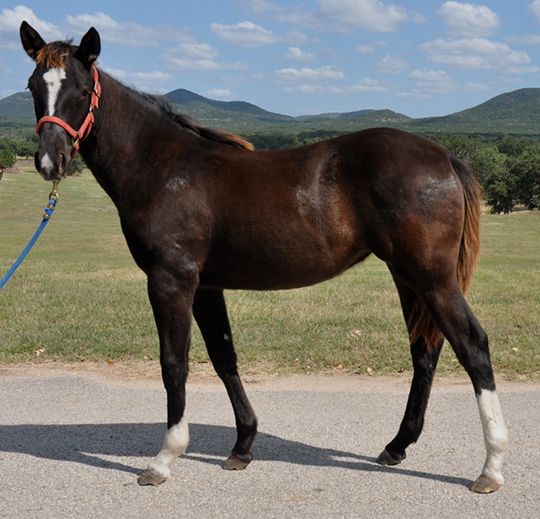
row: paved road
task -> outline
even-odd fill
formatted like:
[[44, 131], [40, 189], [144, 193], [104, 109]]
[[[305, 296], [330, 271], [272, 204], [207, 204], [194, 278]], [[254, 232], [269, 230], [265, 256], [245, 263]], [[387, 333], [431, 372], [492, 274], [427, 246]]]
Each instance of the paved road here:
[[187, 407], [192, 441], [186, 455], [175, 463], [172, 478], [159, 488], [139, 487], [135, 478], [161, 446], [164, 430], [165, 394], [158, 380], [135, 381], [106, 374], [97, 375], [68, 370], [0, 369], [0, 517], [18, 518], [198, 518], [266, 519], [271, 518], [492, 518], [539, 518], [540, 505], [540, 386], [534, 385], [500, 384], [500, 397], [511, 436], [511, 448], [506, 467], [507, 484], [497, 493], [487, 496], [473, 495], [467, 488], [480, 472], [484, 456], [483, 440], [473, 392], [469, 384], [436, 382], [423, 435], [418, 444], [409, 449], [407, 460], [397, 468], [376, 466], [374, 458], [397, 429], [407, 396], [407, 382], [357, 377], [270, 379], [248, 383], [246, 387], [259, 417], [261, 433], [254, 446], [255, 461], [243, 472], [227, 472], [219, 468], [234, 442], [234, 421], [223, 387], [213, 382], [190, 382]]

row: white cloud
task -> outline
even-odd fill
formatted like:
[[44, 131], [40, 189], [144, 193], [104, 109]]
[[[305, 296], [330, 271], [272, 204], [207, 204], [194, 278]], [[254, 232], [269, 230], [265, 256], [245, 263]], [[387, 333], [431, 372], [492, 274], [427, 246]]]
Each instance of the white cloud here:
[[256, 14], [281, 23], [288, 23], [306, 27], [323, 32], [331, 31], [332, 32], [349, 33], [356, 30], [363, 29], [372, 32], [396, 32], [401, 24], [405, 22], [423, 23], [426, 19], [417, 13], [395, 4], [386, 4], [379, 0], [317, 0], [318, 7], [314, 9], [306, 9], [305, 4], [292, 7], [287, 7], [262, 0], [243, 0], [242, 4]]
[[292, 88], [288, 87], [283, 90], [287, 93], [298, 93], [310, 95], [317, 94], [335, 94], [339, 95], [348, 94], [368, 94], [387, 93], [390, 89], [386, 86], [381, 84], [379, 81], [367, 78], [355, 84], [343, 87], [314, 85], [302, 85]]
[[243, 70], [247, 68], [244, 64], [238, 63], [228, 63], [216, 61], [219, 55], [219, 51], [207, 43], [187, 42], [178, 44], [175, 48], [169, 49], [162, 55], [160, 59], [169, 69], [176, 70], [210, 71], [215, 70]]
[[139, 86], [143, 84], [156, 84], [167, 83], [175, 80], [175, 76], [161, 71], [156, 71], [147, 73], [141, 72], [127, 72], [122, 69], [114, 69], [102, 64], [102, 68], [109, 74], [125, 83]]
[[409, 74], [409, 78], [422, 81], [436, 81], [447, 80], [448, 76], [446, 72], [442, 71], [436, 71], [424, 69], [417, 69]]
[[461, 3], [454, 1], [447, 1], [442, 6], [437, 15], [449, 26], [452, 33], [459, 36], [475, 38], [492, 35], [500, 25], [500, 17], [489, 8], [485, 6], [480, 6], [473, 4]]
[[20, 48], [19, 30], [21, 23], [25, 20], [47, 41], [61, 39], [62, 35], [57, 26], [39, 19], [31, 9], [20, 4], [13, 9], [3, 9], [0, 14], [0, 48], [16, 50]]
[[376, 47], [372, 45], [360, 45], [355, 49], [359, 52], [363, 54], [370, 54], [375, 52], [376, 51]]
[[508, 67], [505, 71], [506, 73], [511, 74], [519, 75], [523, 74], [538, 73], [540, 70], [540, 68], [536, 66], [523, 67], [519, 67], [515, 66], [517, 67]]
[[411, 65], [407, 62], [398, 58], [387, 55], [375, 65], [375, 68], [378, 72], [386, 74], [400, 74]]
[[362, 81], [356, 84], [351, 86], [344, 89], [344, 93], [384, 93], [389, 91], [390, 89], [386, 86], [380, 83], [379, 81], [367, 78]]
[[297, 32], [290, 32], [284, 36], [275, 33], [249, 21], [245, 21], [234, 25], [226, 25], [215, 23], [211, 23], [211, 29], [216, 37], [232, 45], [240, 47], [253, 48], [280, 43], [304, 43], [307, 39], [304, 34]]
[[229, 89], [220, 89], [216, 88], [208, 91], [204, 94], [206, 96], [213, 99], [230, 99], [234, 97], [236, 95]]
[[66, 18], [67, 24], [72, 28], [81, 31], [86, 31], [91, 26], [95, 26], [98, 31], [108, 31], [119, 30], [122, 26], [111, 17], [102, 12], [97, 12], [93, 14], [80, 14], [76, 16], [68, 15]]
[[439, 71], [420, 69], [410, 73], [408, 77], [416, 81], [415, 85], [416, 87], [414, 91], [416, 94], [420, 93], [424, 93], [432, 95], [451, 94], [456, 92], [459, 88], [456, 81], [444, 71]]
[[213, 60], [219, 56], [219, 52], [217, 49], [206, 43], [196, 43], [186, 42], [178, 45], [176, 51], [180, 54], [186, 59], [199, 60]]
[[507, 39], [507, 41], [531, 45], [539, 45], [540, 43], [540, 35], [528, 35], [524, 36], [514, 36]]
[[135, 23], [126, 23], [120, 24], [108, 15], [101, 12], [97, 12], [94, 14], [82, 14], [75, 16], [67, 15], [66, 22], [70, 29], [83, 34], [92, 26], [98, 30], [103, 41], [121, 46], [130, 48], [145, 47], [159, 47], [159, 36], [154, 30]]
[[440, 39], [419, 45], [419, 49], [427, 53], [429, 60], [436, 63], [450, 65], [465, 69], [493, 69], [513, 67], [518, 65], [530, 63], [532, 59], [524, 52], [512, 51], [506, 44], [492, 41], [482, 38], [473, 38], [456, 40], [446, 39]]
[[410, 101], [418, 101], [437, 95], [450, 95], [460, 91], [489, 91], [490, 87], [484, 84], [476, 83], [467, 83], [463, 86], [458, 84], [453, 78], [444, 71], [438, 70], [417, 69], [409, 74], [409, 79], [415, 80], [415, 87], [407, 92], [402, 92], [398, 94], [399, 98]]
[[77, 32], [82, 35], [92, 26], [98, 30], [103, 41], [123, 47], [133, 48], [146, 47], [158, 47], [161, 41], [171, 41], [175, 42], [192, 41], [193, 39], [188, 29], [183, 29], [166, 25], [154, 27], [146, 27], [142, 25], [130, 22], [119, 23], [108, 15], [102, 12], [97, 12], [93, 14], [80, 14], [76, 16], [67, 15], [66, 19], [66, 23], [71, 32]]
[[149, 83], [165, 83], [170, 82], [175, 80], [175, 76], [171, 74], [165, 73], [161, 71], [155, 71], [147, 73], [140, 72], [134, 73], [129, 77], [132, 77], [134, 81], [140, 83], [144, 82]]
[[255, 13], [260, 15], [273, 12], [283, 12], [286, 8], [280, 5], [270, 2], [263, 0], [243, 0], [240, 4], [244, 5]]
[[287, 68], [279, 70], [274, 73], [278, 82], [306, 82], [313, 83], [330, 81], [341, 80], [345, 78], [343, 71], [338, 68], [330, 66], [324, 66], [316, 69], [310, 68], [303, 68], [299, 70], [294, 68]]
[[105, 64], [101, 63], [100, 68], [102, 69], [110, 75], [114, 77], [114, 78], [124, 82], [129, 82], [133, 83], [133, 82], [129, 80], [129, 74], [125, 71], [121, 69], [117, 69], [113, 68], [110, 67]]
[[322, 86], [308, 85], [300, 85], [292, 89], [288, 87], [283, 90], [287, 93], [295, 93], [299, 92], [303, 94], [311, 95], [312, 94], [316, 94], [327, 93], [327, 88]]
[[315, 55], [311, 53], [302, 51], [299, 47], [289, 47], [288, 52], [286, 56], [287, 59], [300, 62], [312, 62], [316, 60]]
[[540, 20], [540, 0], [534, 0], [530, 6], [529, 6], [532, 11], [539, 22]]
[[172, 70], [177, 70], [182, 71], [186, 70], [199, 71], [234, 70], [245, 70], [247, 66], [241, 63], [230, 63], [220, 62], [213, 60], [196, 60], [186, 59], [176, 56], [172, 53], [166, 53], [160, 57], [165, 66]]
[[374, 32], [396, 32], [400, 24], [408, 20], [407, 9], [393, 4], [386, 5], [378, 0], [319, 0], [320, 10], [317, 14], [320, 22], [333, 30], [340, 32], [347, 32], [356, 29], [363, 29]]

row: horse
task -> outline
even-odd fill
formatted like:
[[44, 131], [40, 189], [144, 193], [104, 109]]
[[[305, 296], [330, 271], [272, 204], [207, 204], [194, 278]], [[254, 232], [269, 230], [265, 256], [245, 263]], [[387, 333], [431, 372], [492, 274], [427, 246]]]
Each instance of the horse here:
[[241, 137], [207, 128], [175, 112], [162, 98], [141, 93], [118, 82], [95, 65], [101, 49], [100, 35], [92, 26], [75, 47], [70, 40], [48, 43], [25, 21], [19, 29], [23, 48], [36, 64], [28, 83], [34, 102], [39, 140], [34, 165], [46, 181], [63, 180], [77, 150], [116, 206], [125, 238], [134, 260], [147, 276], [147, 289], [159, 336], [161, 373], [167, 397], [167, 426], [163, 447], [138, 478], [140, 485], [159, 485], [170, 476], [172, 463], [186, 450], [190, 435], [184, 414], [192, 317], [199, 326], [214, 368], [227, 390], [235, 416], [237, 440], [223, 467], [229, 470], [243, 470], [253, 459], [251, 448], [257, 432], [257, 419], [240, 379], [223, 290], [269, 290], [301, 288], [333, 278], [373, 254], [386, 263], [395, 282], [408, 332], [414, 372], [405, 413], [396, 436], [385, 447], [376, 461], [384, 465], [396, 465], [406, 458], [406, 448], [419, 438], [443, 339], [447, 339], [473, 384], [483, 429], [487, 457], [480, 475], [470, 489], [483, 494], [497, 490], [504, 482], [502, 464], [509, 445], [494, 379], [487, 336], [464, 299], [479, 253], [480, 187], [469, 167], [436, 143], [414, 134], [387, 128], [369, 129], [292, 149], [258, 152]]

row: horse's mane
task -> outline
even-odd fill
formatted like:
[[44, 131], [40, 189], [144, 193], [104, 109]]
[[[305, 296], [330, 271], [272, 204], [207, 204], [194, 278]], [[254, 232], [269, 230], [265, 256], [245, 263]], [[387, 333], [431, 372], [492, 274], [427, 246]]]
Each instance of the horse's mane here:
[[[240, 137], [236, 135], [227, 133], [214, 129], [203, 126], [187, 116], [174, 112], [171, 103], [163, 96], [156, 96], [132, 90], [137, 94], [147, 101], [156, 106], [160, 112], [174, 121], [183, 128], [187, 129], [204, 138], [214, 141], [232, 145], [241, 149], [249, 151], [254, 151], [253, 145]], [[44, 64], [46, 67], [65, 68], [65, 60], [76, 52], [77, 48], [72, 45], [72, 40], [66, 41], [59, 41], [48, 44], [38, 51], [35, 62], [39, 65]]]
[[254, 146], [239, 136], [203, 126], [188, 116], [174, 112], [171, 104], [165, 96], [157, 96], [145, 93], [137, 92], [142, 98], [158, 107], [161, 112], [182, 127], [193, 132], [202, 137], [213, 141], [220, 142], [234, 146], [247, 151], [254, 151]]

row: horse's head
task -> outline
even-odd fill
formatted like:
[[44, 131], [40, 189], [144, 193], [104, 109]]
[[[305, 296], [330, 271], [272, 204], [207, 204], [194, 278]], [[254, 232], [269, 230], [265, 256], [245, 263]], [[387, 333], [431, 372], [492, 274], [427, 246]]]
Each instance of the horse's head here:
[[93, 64], [100, 52], [100, 40], [98, 32], [92, 28], [86, 33], [78, 47], [71, 45], [71, 42], [57, 42], [46, 44], [39, 34], [27, 23], [23, 22], [20, 29], [21, 41], [26, 52], [36, 63], [36, 67], [29, 80], [28, 86], [33, 96], [35, 111], [38, 122], [39, 144], [35, 159], [36, 168], [45, 180], [62, 180], [66, 175], [74, 154], [78, 146], [77, 139], [82, 136], [73, 135], [86, 124], [92, 109], [91, 104], [96, 95], [92, 93], [95, 86], [95, 68]]

